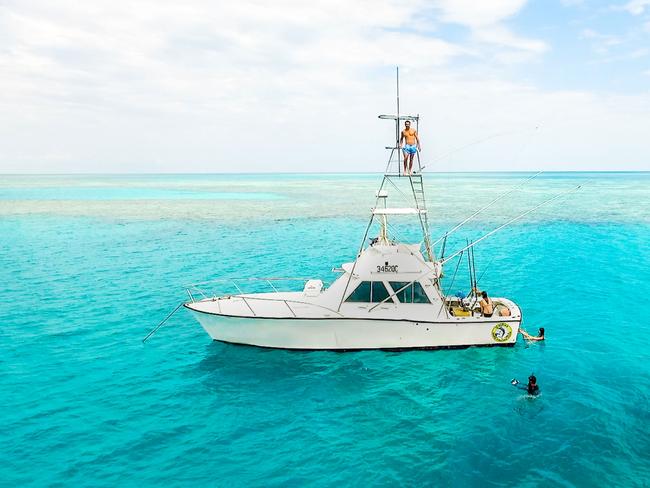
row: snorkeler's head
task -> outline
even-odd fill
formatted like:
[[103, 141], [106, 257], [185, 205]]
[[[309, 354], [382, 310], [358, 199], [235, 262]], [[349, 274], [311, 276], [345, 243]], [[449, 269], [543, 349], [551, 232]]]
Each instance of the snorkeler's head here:
[[539, 327], [539, 334], [540, 336], [544, 336], [545, 330], [542, 326], [540, 329]]
[[528, 379], [531, 384], [536, 384], [536, 378], [534, 374], [531, 374]]

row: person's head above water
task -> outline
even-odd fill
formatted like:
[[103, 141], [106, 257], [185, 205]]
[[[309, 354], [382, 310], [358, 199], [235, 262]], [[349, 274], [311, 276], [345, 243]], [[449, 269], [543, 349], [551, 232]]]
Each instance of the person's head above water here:
[[539, 329], [539, 335], [540, 337], [544, 337], [545, 331], [546, 330], [542, 327], [540, 328]]
[[528, 379], [528, 383], [526, 387], [528, 394], [533, 395], [537, 395], [539, 392], [539, 387], [537, 384], [537, 380], [534, 374], [531, 374]]

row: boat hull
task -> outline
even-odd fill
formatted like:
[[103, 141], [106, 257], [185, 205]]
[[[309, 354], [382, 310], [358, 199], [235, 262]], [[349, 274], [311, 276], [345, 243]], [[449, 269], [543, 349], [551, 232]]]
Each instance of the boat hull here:
[[265, 318], [235, 317], [197, 311], [187, 307], [212, 339], [224, 342], [270, 348], [306, 350], [418, 349], [459, 348], [474, 346], [513, 346], [516, 342], [520, 320], [469, 320], [461, 322], [420, 322], [396, 320], [342, 318]]

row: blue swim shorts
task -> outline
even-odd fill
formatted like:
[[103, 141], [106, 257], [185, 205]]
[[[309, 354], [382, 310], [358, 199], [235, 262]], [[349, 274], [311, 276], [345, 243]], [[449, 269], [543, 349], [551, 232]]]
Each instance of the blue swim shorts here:
[[414, 154], [417, 152], [417, 148], [416, 145], [411, 145], [407, 144], [403, 146], [403, 149], [402, 149], [405, 154]]

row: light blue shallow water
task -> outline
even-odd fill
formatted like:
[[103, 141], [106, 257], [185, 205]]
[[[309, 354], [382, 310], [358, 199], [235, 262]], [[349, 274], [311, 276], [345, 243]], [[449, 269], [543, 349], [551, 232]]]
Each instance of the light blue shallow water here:
[[[481, 285], [493, 294], [512, 297], [523, 307], [527, 328], [547, 327], [547, 343], [503, 348], [406, 352], [290, 352], [226, 345], [211, 341], [187, 313], [179, 313], [144, 346], [140, 339], [183, 297], [183, 284], [228, 276], [331, 276], [330, 269], [354, 257], [379, 178], [375, 175], [60, 177], [5, 177], [0, 184], [0, 340], [3, 348], [0, 357], [0, 485], [89, 485], [294, 486], [298, 485], [559, 486], [646, 486], [650, 477], [650, 307], [650, 174], [556, 174], [538, 177], [523, 193], [494, 207], [488, 215], [469, 226], [452, 245], [462, 243], [549, 196], [588, 178], [588, 186], [563, 202], [526, 219], [485, 243], [476, 253], [478, 271], [488, 268]], [[434, 236], [525, 177], [518, 174], [474, 175], [443, 174], [429, 177], [427, 186]], [[513, 376], [523, 379], [533, 370], [539, 379], [543, 395], [531, 401], [508, 383]], [[215, 199], [191, 198], [201, 192], [220, 194]], [[230, 201], [220, 198], [228, 190], [239, 195]]]

